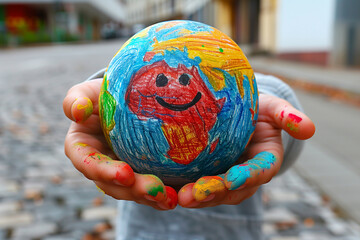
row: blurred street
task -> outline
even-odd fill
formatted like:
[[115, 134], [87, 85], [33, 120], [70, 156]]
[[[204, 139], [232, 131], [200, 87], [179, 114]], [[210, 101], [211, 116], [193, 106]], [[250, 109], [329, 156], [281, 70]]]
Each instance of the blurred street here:
[[[0, 239], [22, 240], [31, 239], [58, 240], [85, 240], [114, 239], [115, 231], [116, 201], [100, 192], [93, 183], [85, 179], [72, 165], [64, 154], [63, 143], [69, 122], [63, 114], [62, 102], [67, 90], [72, 86], [82, 81], [97, 70], [106, 66], [122, 44], [122, 39], [89, 44], [65, 44], [37, 47], [1, 50], [0, 59], [0, 110], [0, 221]], [[358, 150], [360, 131], [359, 125], [360, 108], [323, 95], [303, 90], [295, 90], [306, 112], [315, 123], [317, 131], [314, 137], [308, 143], [295, 168], [267, 184], [264, 189], [265, 213], [264, 230], [270, 240], [351, 240], [360, 239], [360, 193], [360, 166]], [[266, 59], [254, 59], [254, 70], [260, 71], [295, 80], [311, 81], [311, 71], [296, 79], [287, 73], [266, 68]], [[360, 80], [360, 71], [352, 70], [352, 76], [358, 75]], [[323, 80], [315, 84], [328, 84]], [[342, 86], [330, 86], [336, 88]]]
[[340, 209], [360, 223], [360, 196], [355, 189], [360, 189], [360, 165], [358, 151], [360, 132], [358, 127], [360, 116], [360, 69], [317, 67], [313, 65], [297, 63], [259, 57], [250, 59], [253, 68], [257, 71], [275, 75], [293, 86], [304, 110], [316, 125], [316, 133], [307, 143], [306, 147], [295, 166], [298, 173], [320, 189], [326, 195], [336, 202]]

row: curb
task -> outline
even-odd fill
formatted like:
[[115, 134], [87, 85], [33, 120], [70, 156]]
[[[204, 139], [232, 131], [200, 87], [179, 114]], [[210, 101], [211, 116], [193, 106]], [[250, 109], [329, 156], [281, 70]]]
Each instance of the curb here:
[[318, 94], [334, 100], [342, 102], [360, 108], [360, 94], [353, 92], [322, 84], [315, 83], [311, 83], [304, 79], [297, 79], [285, 76], [270, 72], [260, 70], [255, 68], [255, 71], [263, 74], [272, 75], [282, 80], [286, 83], [292, 87], [309, 92], [314, 94]]

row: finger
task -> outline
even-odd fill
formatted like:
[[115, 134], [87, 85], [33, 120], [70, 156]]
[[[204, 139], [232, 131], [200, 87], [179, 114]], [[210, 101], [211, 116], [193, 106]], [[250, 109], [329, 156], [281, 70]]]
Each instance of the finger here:
[[93, 112], [93, 106], [92, 102], [89, 98], [85, 97], [81, 97], [83, 98], [76, 98], [76, 99], [72, 105], [71, 111], [72, 119], [76, 121], [74, 122], [80, 123], [85, 122], [90, 116]]
[[177, 206], [178, 202], [178, 195], [174, 188], [167, 186], [165, 187], [166, 191], [166, 195], [167, 197], [163, 202], [159, 202], [158, 205], [161, 209], [168, 210], [173, 209]]
[[252, 187], [264, 184], [270, 181], [272, 177], [276, 175], [280, 168], [281, 163], [273, 153], [266, 151], [258, 154], [253, 158], [245, 162], [245, 163], [234, 166], [227, 171], [224, 178], [225, 186], [230, 190], [234, 190], [241, 189], [247, 187]]
[[160, 210], [169, 210], [175, 208], [177, 205], [178, 200], [176, 191], [172, 188], [168, 186], [165, 186], [159, 178], [153, 175], [135, 174], [135, 182], [132, 186], [128, 187], [122, 187], [112, 184], [108, 184], [101, 182], [96, 182], [97, 186], [103, 190], [106, 194], [111, 196], [119, 200], [129, 200], [134, 201], [140, 204], [148, 205]]
[[114, 184], [102, 182], [100, 181], [94, 181], [94, 182], [99, 190], [100, 190], [105, 194], [110, 196], [118, 200], [122, 200], [133, 201], [135, 200], [135, 198], [133, 194], [129, 189], [131, 188], [129, 187], [125, 187]]
[[134, 186], [133, 185], [134, 190], [138, 196], [143, 197], [151, 201], [161, 202], [162, 201], [166, 200], [167, 196], [166, 194], [167, 194], [165, 186], [161, 180], [157, 177], [155, 175], [149, 174], [135, 174], [136, 176], [136, 180]]
[[91, 81], [86, 82], [76, 85], [69, 90], [66, 97], [64, 98], [63, 105], [63, 109], [66, 116], [70, 119], [77, 122], [84, 122], [93, 112], [98, 114], [98, 99], [101, 87], [102, 79], [96, 79]]
[[95, 181], [95, 183], [98, 189], [105, 194], [110, 196], [118, 200], [122, 200], [131, 201], [135, 202], [139, 204], [150, 206], [158, 210], [168, 210], [171, 208], [161, 207], [159, 206], [158, 202], [151, 200], [146, 199], [144, 196], [138, 196], [138, 193], [136, 193], [133, 187], [122, 187], [117, 185], [105, 183], [103, 182]]
[[190, 183], [185, 185], [179, 190], [178, 195], [178, 201], [179, 205], [183, 207], [190, 208], [196, 207], [201, 204], [199, 203], [201, 202], [196, 201], [193, 195], [192, 191], [195, 184], [196, 183]]
[[191, 208], [199, 208], [212, 207], [223, 204], [230, 205], [234, 205], [239, 204], [246, 199], [250, 197], [257, 191], [258, 187], [251, 187], [239, 190], [232, 191], [226, 190], [210, 195], [215, 197], [208, 198], [202, 201], [196, 201], [192, 193], [193, 188], [195, 183], [190, 184], [186, 185], [179, 191], [179, 203], [182, 207]]
[[71, 145], [71, 141], [65, 141], [65, 152], [75, 167], [77, 169], [87, 177], [88, 179], [96, 181], [109, 182], [122, 186], [131, 186], [135, 180], [134, 173], [131, 167], [126, 163], [122, 161], [113, 160], [109, 157], [105, 155], [100, 153], [97, 149], [85, 144], [79, 142]]
[[223, 178], [219, 176], [205, 176], [196, 181], [196, 182], [193, 187], [192, 192], [193, 196], [195, 200], [200, 202], [203, 201], [209, 201], [213, 199], [214, 199], [216, 194], [219, 193], [223, 192], [227, 190], [225, 186], [225, 184]]
[[226, 189], [225, 185], [221, 176], [207, 176], [201, 178], [196, 182], [185, 185], [179, 192], [179, 205], [188, 208], [202, 208], [206, 207], [215, 206], [221, 204], [226, 195], [229, 191]]
[[288, 102], [282, 99], [275, 97], [261, 94], [260, 97], [261, 97], [260, 101], [268, 103], [261, 105], [259, 111], [265, 112], [265, 116], [269, 116], [276, 126], [277, 127], [283, 129], [293, 137], [297, 139], [304, 140], [312, 137], [315, 132], [315, 126], [313, 122], [303, 113], [296, 109]]
[[178, 197], [176, 191], [172, 187], [166, 186], [163, 183], [157, 176], [149, 174], [135, 174], [136, 179], [135, 183], [132, 187], [132, 191], [136, 197], [138, 203], [145, 204], [153, 207], [159, 210], [167, 210], [174, 209], [177, 205], [178, 201]]

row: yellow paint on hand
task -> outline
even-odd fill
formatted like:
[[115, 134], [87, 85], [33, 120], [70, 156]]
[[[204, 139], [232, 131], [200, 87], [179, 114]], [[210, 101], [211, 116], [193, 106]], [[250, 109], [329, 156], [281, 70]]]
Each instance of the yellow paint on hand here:
[[87, 144], [78, 142], [79, 143], [75, 143], [74, 146], [78, 147], [78, 146], [82, 147], [86, 147], [90, 145]]
[[225, 190], [226, 188], [222, 178], [220, 177], [214, 176], [210, 176], [212, 177], [204, 177], [197, 181], [194, 186], [193, 189], [193, 195], [196, 201], [202, 201], [208, 197], [210, 195], [217, 192]]
[[85, 99], [87, 102], [88, 103], [84, 105], [80, 104], [79, 104], [76, 106], [78, 110], [84, 110], [84, 119], [86, 119], [92, 114], [93, 110], [93, 106], [92, 102], [89, 98], [85, 97], [82, 99]]
[[97, 188], [99, 192], [105, 195], [105, 193], [101, 188], [96, 185]]
[[180, 33], [178, 38], [168, 40], [159, 42], [156, 40], [152, 47], [155, 54], [159, 53], [164, 54], [165, 51], [171, 51], [171, 49], [184, 51], [186, 49], [191, 59], [200, 58], [201, 60], [199, 65], [201, 69], [208, 78], [215, 91], [221, 90], [226, 86], [224, 73], [220, 69], [225, 71], [235, 77], [238, 85], [239, 91], [243, 98], [244, 92], [242, 85], [242, 81], [245, 74], [250, 82], [251, 91], [254, 92], [253, 83], [254, 75], [250, 65], [244, 54], [235, 42], [215, 28], [212, 32], [202, 32], [195, 34], [190, 34], [185, 31], [183, 35]]

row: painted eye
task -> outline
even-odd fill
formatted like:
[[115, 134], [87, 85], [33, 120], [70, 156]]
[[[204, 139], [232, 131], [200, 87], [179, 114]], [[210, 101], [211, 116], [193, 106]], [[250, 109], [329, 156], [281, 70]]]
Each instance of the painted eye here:
[[168, 78], [162, 73], [158, 75], [156, 79], [156, 86], [159, 87], [163, 87], [167, 85], [168, 83]]
[[188, 85], [189, 85], [190, 81], [190, 77], [186, 74], [182, 74], [179, 79], [180, 84], [185, 86]]

